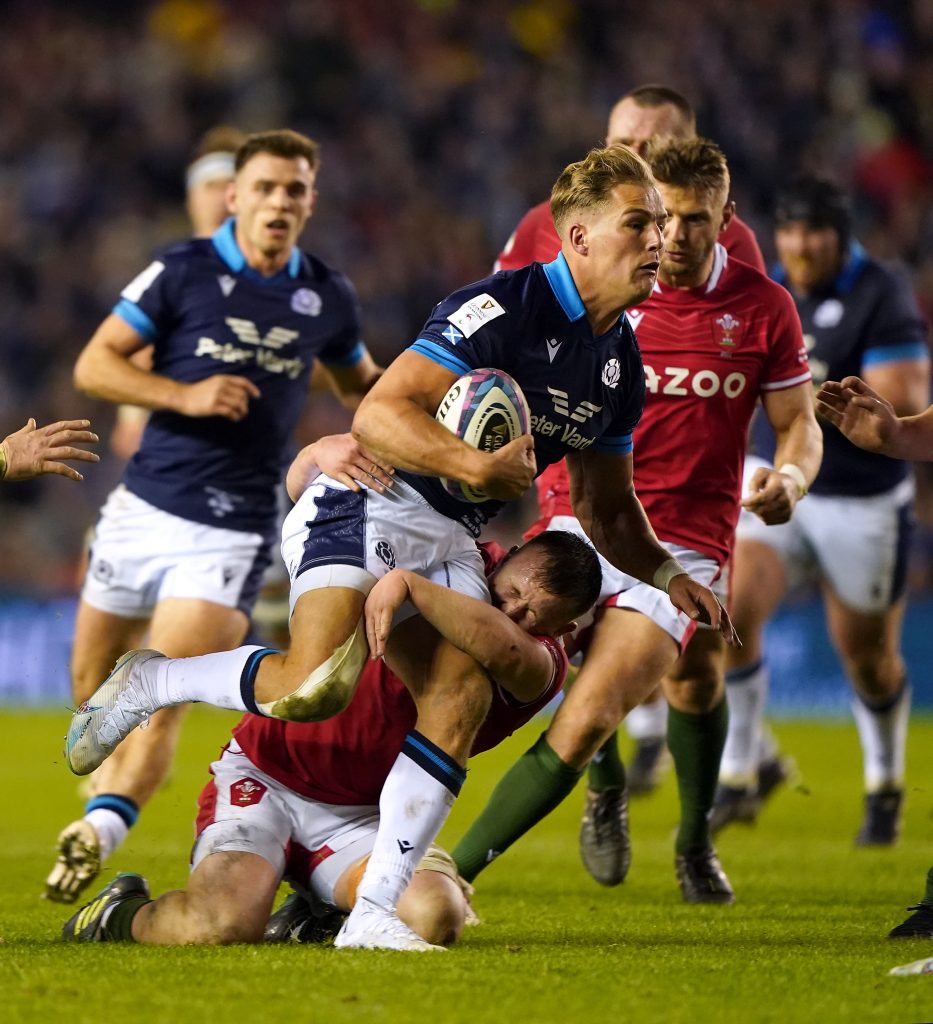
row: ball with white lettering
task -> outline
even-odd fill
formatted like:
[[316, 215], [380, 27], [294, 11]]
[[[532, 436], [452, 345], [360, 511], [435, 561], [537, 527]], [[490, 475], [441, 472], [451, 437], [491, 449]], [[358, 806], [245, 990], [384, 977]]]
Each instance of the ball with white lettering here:
[[[481, 368], [464, 375], [453, 384], [436, 411], [436, 420], [472, 447], [488, 452], [493, 452], [530, 430], [530, 409], [518, 383], [504, 371], [488, 368]], [[477, 503], [487, 500], [487, 495], [478, 489], [456, 480], [440, 477], [441, 483], [452, 496], [466, 502]]]

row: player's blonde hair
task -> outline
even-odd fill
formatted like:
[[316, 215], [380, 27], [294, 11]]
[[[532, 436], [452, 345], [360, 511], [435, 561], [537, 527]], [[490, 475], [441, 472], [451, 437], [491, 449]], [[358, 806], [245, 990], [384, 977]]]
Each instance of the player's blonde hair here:
[[319, 145], [315, 141], [304, 135], [289, 129], [282, 129], [250, 134], [236, 152], [235, 161], [235, 169], [238, 173], [252, 157], [260, 153], [265, 153], [288, 159], [305, 158], [312, 170], [317, 168], [319, 161]]
[[725, 155], [716, 144], [705, 138], [658, 141], [649, 144], [645, 157], [650, 166], [657, 181], [680, 189], [690, 189], [709, 197], [722, 197], [723, 201], [727, 199], [730, 188], [730, 176]]
[[656, 186], [649, 165], [632, 150], [623, 145], [618, 144], [600, 148], [593, 148], [583, 160], [567, 165], [553, 186], [550, 202], [552, 217], [558, 233], [562, 235], [567, 221], [573, 212], [583, 209], [596, 209], [608, 203], [614, 188], [619, 185], [637, 185], [647, 189]]

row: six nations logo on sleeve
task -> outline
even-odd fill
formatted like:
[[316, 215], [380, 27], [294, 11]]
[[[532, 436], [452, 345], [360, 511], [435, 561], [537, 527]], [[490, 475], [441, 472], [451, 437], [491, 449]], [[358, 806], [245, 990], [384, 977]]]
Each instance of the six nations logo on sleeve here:
[[499, 316], [503, 315], [506, 311], [493, 297], [486, 293], [482, 293], [469, 300], [446, 318], [461, 331], [464, 337], [468, 338], [484, 324]]

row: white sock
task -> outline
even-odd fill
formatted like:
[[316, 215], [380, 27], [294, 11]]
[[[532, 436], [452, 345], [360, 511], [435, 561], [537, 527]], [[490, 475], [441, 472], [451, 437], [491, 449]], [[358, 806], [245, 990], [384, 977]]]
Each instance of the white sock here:
[[380, 821], [374, 847], [358, 889], [358, 896], [387, 909], [395, 910], [400, 896], [411, 880], [417, 866], [444, 823], [465, 778], [465, 770], [447, 754], [414, 730], [406, 739], [401, 752], [386, 780], [380, 798]]
[[187, 658], [155, 660], [144, 666], [141, 674], [144, 687], [159, 707], [188, 702], [202, 702], [226, 709], [259, 713], [255, 705], [253, 692], [256, 670], [261, 659], [252, 657], [258, 652], [268, 652], [269, 648], [246, 646], [229, 651]]
[[661, 697], [650, 703], [644, 703], [631, 710], [625, 720], [626, 730], [635, 741], [648, 740], [662, 740], [666, 739], [667, 719], [667, 701]]
[[767, 666], [762, 660], [752, 665], [726, 674], [726, 693], [729, 711], [729, 725], [721, 762], [719, 779], [722, 784], [737, 788], [748, 788], [756, 785], [762, 740], [762, 721], [768, 689], [769, 677]]
[[907, 730], [911, 700], [911, 689], [906, 679], [899, 693], [893, 701], [879, 709], [871, 708], [858, 697], [851, 703], [863, 751], [864, 778], [865, 792], [872, 793], [891, 788], [901, 788], [905, 772]]
[[108, 858], [122, 843], [128, 834], [129, 827], [122, 817], [114, 811], [104, 808], [96, 808], [85, 813], [84, 818], [95, 829], [100, 841], [100, 853], [102, 862]]

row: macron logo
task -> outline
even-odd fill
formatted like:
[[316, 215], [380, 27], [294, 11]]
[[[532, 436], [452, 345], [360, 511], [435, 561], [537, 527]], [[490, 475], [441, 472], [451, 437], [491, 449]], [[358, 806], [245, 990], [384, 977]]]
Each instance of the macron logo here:
[[553, 361], [561, 346], [562, 342], [560, 342], [555, 339], [546, 339], [546, 344], [549, 358], [549, 362], [553, 363]]
[[218, 281], [223, 294], [225, 297], [229, 297], [236, 285], [236, 279], [229, 275], [222, 275], [218, 277]]
[[404, 854], [408, 852], [413, 848], [413, 844], [407, 840], [397, 839], [397, 843], [401, 853]]

